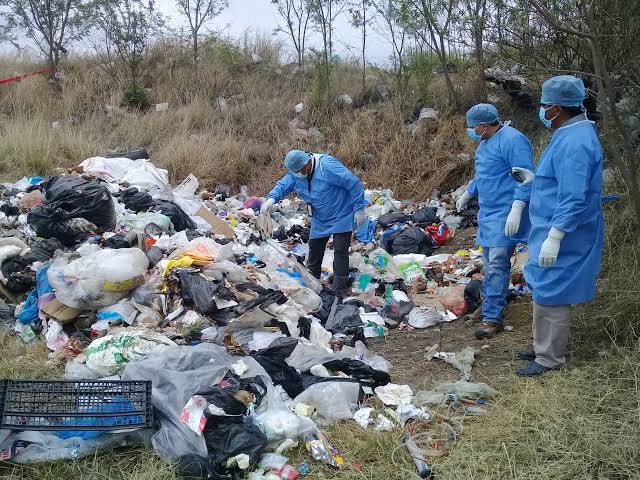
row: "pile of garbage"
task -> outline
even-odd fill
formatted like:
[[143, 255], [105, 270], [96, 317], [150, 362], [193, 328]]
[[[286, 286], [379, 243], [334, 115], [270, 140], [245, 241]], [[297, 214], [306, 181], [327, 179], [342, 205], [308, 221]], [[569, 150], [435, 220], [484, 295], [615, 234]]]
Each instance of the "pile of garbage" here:
[[[303, 202], [284, 199], [268, 219], [258, 215], [263, 199], [250, 195], [245, 187], [235, 196], [225, 184], [203, 192], [193, 174], [172, 189], [166, 171], [152, 164], [143, 150], [125, 155], [85, 159], [75, 170], [46, 179], [34, 176], [0, 187], [0, 244], [0, 331], [15, 331], [26, 344], [42, 337], [50, 351], [50, 362], [64, 362], [67, 380], [150, 380], [157, 428], [121, 432], [73, 432], [0, 430], [2, 460], [23, 463], [82, 457], [106, 446], [121, 446], [150, 441], [159, 456], [178, 465], [184, 474], [196, 478], [230, 478], [239, 472], [248, 472], [251, 479], [295, 478], [309, 470], [310, 464], [290, 465], [286, 453], [300, 443], [314, 460], [338, 468], [344, 460], [319, 427], [346, 418], [382, 431], [419, 419], [435, 418], [427, 409], [430, 404], [452, 403], [469, 414], [469, 404], [495, 393], [488, 385], [469, 383], [473, 353], [428, 352], [428, 358], [441, 358], [462, 369], [461, 381], [414, 395], [409, 386], [392, 384], [388, 360], [367, 350], [367, 339], [386, 336], [390, 329], [425, 328], [460, 317], [480, 307], [481, 251], [463, 249], [453, 254], [436, 254], [438, 248], [450, 242], [457, 229], [473, 226], [475, 211], [453, 214], [456, 191], [442, 197], [436, 192], [426, 204], [396, 201], [390, 191], [367, 191], [366, 223], [355, 233], [350, 260], [352, 296], [345, 297], [330, 289], [333, 250], [326, 250], [322, 278], [314, 278], [304, 266], [310, 232]], [[367, 397], [377, 397], [385, 409], [378, 413], [371, 406], [360, 408]]]

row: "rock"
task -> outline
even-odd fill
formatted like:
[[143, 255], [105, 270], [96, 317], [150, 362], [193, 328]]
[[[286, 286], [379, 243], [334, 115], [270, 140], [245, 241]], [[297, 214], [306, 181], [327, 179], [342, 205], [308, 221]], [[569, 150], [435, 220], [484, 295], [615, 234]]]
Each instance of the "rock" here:
[[510, 325], [508, 325], [504, 327], [504, 331], [507, 332], [512, 332], [514, 331], [514, 327]]
[[347, 94], [340, 94], [336, 99], [336, 105], [341, 108], [350, 108], [353, 104], [353, 100], [351, 96]]
[[290, 121], [289, 124], [290, 129], [294, 130], [297, 129], [303, 129], [307, 128], [303, 120], [299, 117], [296, 117]]
[[163, 103], [155, 104], [155, 111], [158, 112], [163, 112], [168, 111], [169, 105], [168, 101]]
[[602, 175], [603, 183], [606, 184], [611, 184], [615, 183], [617, 175], [616, 171], [613, 168], [610, 167], [603, 169]]
[[294, 108], [294, 112], [297, 114], [301, 114], [304, 110], [304, 103], [298, 103]]
[[58, 121], [54, 121], [53, 123], [52, 121], [51, 128], [54, 129], [60, 129], [62, 124]]

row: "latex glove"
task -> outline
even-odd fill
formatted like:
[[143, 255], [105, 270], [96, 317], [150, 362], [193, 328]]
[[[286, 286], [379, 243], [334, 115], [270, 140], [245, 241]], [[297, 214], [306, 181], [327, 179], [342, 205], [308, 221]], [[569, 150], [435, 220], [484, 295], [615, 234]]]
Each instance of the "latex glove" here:
[[508, 237], [512, 237], [518, 232], [520, 225], [521, 220], [522, 212], [526, 204], [524, 201], [519, 200], [515, 200], [512, 205], [511, 210], [507, 218], [505, 226], [505, 235]]
[[549, 232], [546, 240], [542, 244], [539, 256], [539, 265], [542, 267], [550, 267], [554, 265], [557, 260], [561, 242], [565, 236], [565, 232], [559, 230], [554, 227], [552, 227]]
[[271, 210], [274, 204], [275, 204], [275, 200], [273, 198], [269, 198], [264, 202], [263, 203], [260, 210], [260, 214], [263, 215], [270, 215]]
[[365, 212], [362, 210], [355, 212], [354, 217], [355, 222], [356, 226], [356, 229], [359, 229], [365, 222]]
[[532, 183], [536, 175], [531, 171], [527, 169], [519, 167], [512, 167], [512, 176], [520, 183], [524, 185]]
[[470, 199], [472, 198], [470, 194], [465, 189], [465, 191], [461, 197], [456, 201], [456, 208], [458, 212], [459, 212], [465, 209]]

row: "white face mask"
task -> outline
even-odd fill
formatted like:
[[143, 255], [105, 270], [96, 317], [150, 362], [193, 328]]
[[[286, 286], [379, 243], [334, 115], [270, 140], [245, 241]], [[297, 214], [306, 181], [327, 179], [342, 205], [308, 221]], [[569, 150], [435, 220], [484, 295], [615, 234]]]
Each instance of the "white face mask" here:
[[294, 176], [295, 175], [299, 178], [305, 178], [308, 176], [306, 175], [305, 175], [299, 172], [294, 172]]

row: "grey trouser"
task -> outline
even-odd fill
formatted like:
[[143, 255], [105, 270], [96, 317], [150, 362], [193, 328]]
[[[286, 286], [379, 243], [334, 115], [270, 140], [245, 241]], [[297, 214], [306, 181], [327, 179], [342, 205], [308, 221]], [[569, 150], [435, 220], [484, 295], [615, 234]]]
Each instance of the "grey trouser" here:
[[548, 368], [561, 368], [565, 366], [566, 362], [565, 356], [567, 352], [567, 347], [570, 328], [570, 305], [542, 305], [534, 302], [533, 307], [533, 348], [536, 355], [536, 362], [541, 365]]
[[[334, 259], [333, 266], [334, 275], [333, 286], [334, 289], [340, 291], [347, 287], [349, 272], [349, 249], [351, 242], [352, 232], [341, 233], [333, 234]], [[306, 263], [309, 270], [316, 278], [320, 278], [322, 262], [326, 246], [330, 237], [326, 237], [318, 238], [309, 240], [309, 255]]]

